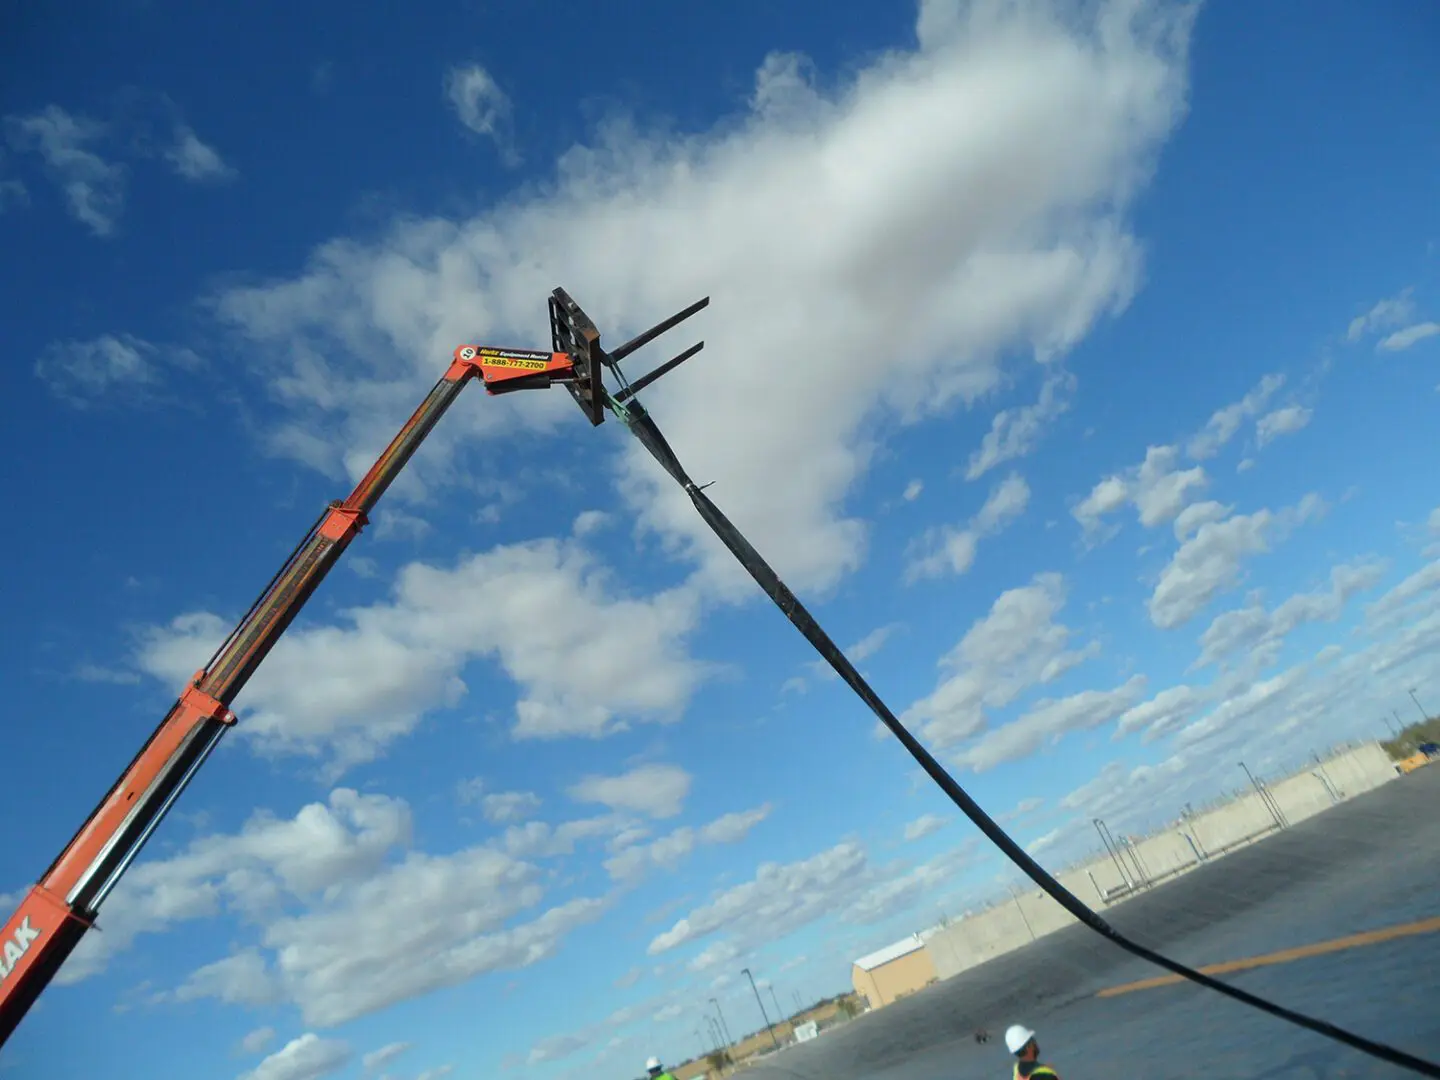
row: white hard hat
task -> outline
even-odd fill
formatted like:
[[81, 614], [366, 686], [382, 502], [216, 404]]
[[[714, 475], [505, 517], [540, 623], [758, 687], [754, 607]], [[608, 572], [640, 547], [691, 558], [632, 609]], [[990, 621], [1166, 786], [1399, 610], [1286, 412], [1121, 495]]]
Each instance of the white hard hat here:
[[646, 1061], [646, 1070], [657, 1070], [661, 1068], [661, 1061], [656, 1057], [652, 1056]]
[[1013, 1054], [1019, 1054], [1031, 1040], [1035, 1037], [1035, 1033], [1022, 1025], [1016, 1024], [1009, 1027], [1005, 1033], [1005, 1040], [1008, 1050]]

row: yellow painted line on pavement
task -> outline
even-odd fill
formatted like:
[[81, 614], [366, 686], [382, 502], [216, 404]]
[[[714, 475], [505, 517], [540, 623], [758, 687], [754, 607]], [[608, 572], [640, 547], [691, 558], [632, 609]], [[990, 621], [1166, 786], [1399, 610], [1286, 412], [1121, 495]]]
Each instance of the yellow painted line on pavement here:
[[[1385, 942], [1411, 936], [1440, 932], [1440, 916], [1355, 934], [1348, 936], [1253, 957], [1209, 965], [1196, 969], [1205, 975], [1219, 975], [1286, 963], [1297, 960]], [[1170, 974], [1103, 989], [1097, 993], [1097, 997], [1112, 997], [1127, 993], [1181, 983], [1187, 981], [1180, 975]]]

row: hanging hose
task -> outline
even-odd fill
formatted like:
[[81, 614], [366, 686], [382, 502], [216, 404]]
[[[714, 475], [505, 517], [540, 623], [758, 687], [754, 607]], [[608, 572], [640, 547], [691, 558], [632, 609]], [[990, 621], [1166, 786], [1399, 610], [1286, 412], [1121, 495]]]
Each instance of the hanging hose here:
[[685, 491], [703, 519], [772, 600], [834, 670], [867, 705], [946, 795], [1006, 856], [1072, 916], [1125, 951], [1199, 985], [1370, 1056], [1429, 1077], [1440, 1078], [1440, 1065], [1310, 1016], [1295, 1011], [1211, 977], [1130, 940], [1070, 892], [1023, 850], [978, 804], [901, 723], [759, 553], [689, 476], [646, 410], [637, 400], [619, 401], [612, 397], [606, 404]]

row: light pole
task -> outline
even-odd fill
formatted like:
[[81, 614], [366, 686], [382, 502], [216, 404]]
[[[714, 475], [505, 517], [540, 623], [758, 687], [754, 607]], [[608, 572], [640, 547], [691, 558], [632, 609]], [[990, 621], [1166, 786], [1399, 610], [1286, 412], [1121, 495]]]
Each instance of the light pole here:
[[755, 996], [762, 1013], [762, 1017], [771, 1036], [774, 1047], [778, 1053], [780, 1047], [778, 1041], [765, 1009], [762, 1000], [750, 969], [745, 968], [741, 970], [750, 982]]
[[726, 1045], [732, 1047], [734, 1046], [734, 1041], [724, 1017], [723, 1012], [717, 999], [712, 996], [709, 1000], [715, 1007], [725, 1039]]
[[776, 1023], [780, 1022], [783, 1018], [783, 1011], [779, 1003], [776, 995], [774, 986], [772, 981], [769, 988], [772, 998], [772, 1002], [775, 1006], [777, 1013]]
[[1012, 896], [1016, 907], [1020, 915], [1033, 942], [1036, 938], [1033, 928], [1029, 922], [1021, 904], [1020, 899], [1013, 886], [1007, 885], [1008, 890]]
[[1283, 823], [1277, 807], [1272, 803], [1265, 790], [1251, 772], [1242, 760], [1239, 765], [1248, 777], [1276, 824], [1278, 828], [1283, 828]]
[[1387, 717], [1382, 717], [1382, 720], [1391, 733], [1393, 738], [1398, 738], [1399, 734], [1399, 731], [1393, 721]]
[[1112, 846], [1108, 837], [1102, 821], [1098, 817], [1091, 820], [1096, 828], [1106, 850], [1110, 855], [1120, 873], [1122, 886], [1131, 887], [1132, 883], [1129, 874], [1121, 862], [1117, 853]]
[[1422, 715], [1422, 722], [1429, 721], [1429, 716], [1419, 702], [1414, 687], [1408, 690], [1409, 695]]

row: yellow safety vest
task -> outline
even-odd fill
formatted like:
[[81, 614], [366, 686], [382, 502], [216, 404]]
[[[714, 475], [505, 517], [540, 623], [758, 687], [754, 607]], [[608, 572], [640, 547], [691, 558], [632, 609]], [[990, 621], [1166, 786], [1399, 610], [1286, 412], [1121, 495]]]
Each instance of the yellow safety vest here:
[[1022, 1077], [1018, 1061], [1014, 1067], [1013, 1080], [1059, 1080], [1058, 1074], [1048, 1065], [1038, 1064], [1029, 1072], [1028, 1078]]

